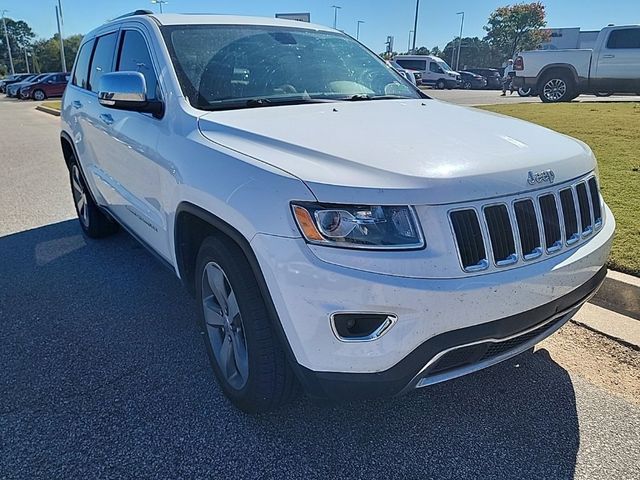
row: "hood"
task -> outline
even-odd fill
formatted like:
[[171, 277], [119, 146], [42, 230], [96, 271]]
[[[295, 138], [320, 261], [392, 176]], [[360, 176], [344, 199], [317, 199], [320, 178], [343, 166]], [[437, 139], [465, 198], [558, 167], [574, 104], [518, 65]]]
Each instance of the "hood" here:
[[321, 202], [443, 204], [514, 194], [549, 185], [541, 184], [533, 187], [526, 182], [530, 174], [552, 169], [555, 184], [573, 179], [594, 169], [596, 162], [587, 146], [566, 136], [530, 123], [472, 108], [465, 108], [430, 99], [420, 100], [388, 100], [328, 103], [210, 112], [199, 118], [199, 127], [203, 135], [211, 141], [281, 169], [303, 180]]

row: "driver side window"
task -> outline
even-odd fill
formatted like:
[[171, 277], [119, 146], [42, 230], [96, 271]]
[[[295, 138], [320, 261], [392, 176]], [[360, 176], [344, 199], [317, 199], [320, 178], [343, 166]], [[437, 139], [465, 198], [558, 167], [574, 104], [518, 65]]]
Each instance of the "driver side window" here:
[[430, 72], [441, 74], [443, 73], [443, 71], [440, 66], [439, 66], [434, 62], [430, 62], [430, 64], [429, 68]]
[[145, 78], [147, 93], [148, 100], [156, 100], [158, 97], [158, 83], [148, 48], [145, 40], [140, 32], [133, 30], [125, 30], [123, 34], [117, 71], [132, 71], [142, 73]]

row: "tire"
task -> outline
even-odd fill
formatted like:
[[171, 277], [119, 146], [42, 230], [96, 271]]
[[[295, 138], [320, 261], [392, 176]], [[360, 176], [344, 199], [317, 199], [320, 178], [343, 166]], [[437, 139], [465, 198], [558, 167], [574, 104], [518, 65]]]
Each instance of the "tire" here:
[[47, 97], [44, 91], [40, 89], [38, 89], [33, 92], [32, 97], [34, 100], [39, 101], [45, 100]]
[[439, 79], [435, 84], [435, 88], [441, 90], [445, 89], [446, 85], [445, 81], [441, 79]]
[[273, 410], [288, 402], [298, 390], [295, 378], [273, 326], [266, 303], [250, 265], [241, 249], [233, 242], [225, 238], [209, 237], [202, 242], [196, 261], [195, 282], [199, 314], [198, 318], [210, 363], [218, 382], [224, 393], [234, 406], [248, 413], [257, 413]]
[[103, 213], [96, 204], [87, 186], [86, 182], [75, 158], [70, 161], [69, 169], [70, 181], [74, 204], [80, 225], [83, 231], [88, 237], [97, 239], [106, 237], [118, 231], [119, 227], [117, 223]]
[[541, 87], [539, 91], [539, 98], [545, 103], [551, 103], [566, 102], [571, 100], [577, 96], [573, 82], [573, 80], [568, 72], [560, 71], [548, 73], [546, 74], [541, 82]]
[[517, 92], [520, 97], [527, 97], [531, 95], [532, 94], [532, 90], [531, 87], [527, 88], [520, 87]]

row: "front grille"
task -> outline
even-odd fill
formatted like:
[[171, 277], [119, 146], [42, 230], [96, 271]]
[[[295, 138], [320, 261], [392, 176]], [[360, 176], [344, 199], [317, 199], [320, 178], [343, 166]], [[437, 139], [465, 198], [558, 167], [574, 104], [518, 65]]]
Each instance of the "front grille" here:
[[537, 257], [542, 254], [540, 247], [540, 232], [538, 226], [534, 205], [532, 199], [525, 199], [514, 203], [515, 216], [518, 227], [519, 237], [524, 260], [529, 260]]
[[545, 192], [534, 198], [520, 198], [513, 202], [495, 203], [479, 207], [483, 213], [482, 218], [477, 217], [476, 208], [467, 208], [451, 211], [449, 215], [463, 269], [469, 273], [490, 268], [487, 251], [491, 252], [494, 265], [499, 268], [517, 264], [519, 260], [529, 261], [542, 257], [544, 252], [548, 255], [555, 254], [572, 245], [602, 226], [601, 202], [596, 177], [591, 177], [586, 181], [581, 181], [572, 186], [556, 191]]
[[553, 252], [562, 248], [562, 240], [559, 217], [555, 197], [553, 194], [547, 194], [539, 197], [539, 203], [543, 221], [543, 227], [545, 239], [545, 245], [548, 252]]
[[590, 208], [588, 195], [586, 185], [583, 183], [581, 183], [576, 186], [576, 191], [577, 195], [580, 214], [581, 226], [583, 235], [587, 235], [591, 233], [592, 225], [591, 209]]
[[454, 231], [463, 268], [468, 271], [484, 268], [488, 265], [483, 237], [475, 210], [470, 209], [451, 212], [450, 217]]
[[506, 205], [502, 204], [487, 207], [484, 209], [485, 219], [487, 223], [493, 254], [493, 258], [498, 265], [502, 265], [515, 262], [515, 256], [516, 252], [515, 248], [514, 239], [508, 212]]

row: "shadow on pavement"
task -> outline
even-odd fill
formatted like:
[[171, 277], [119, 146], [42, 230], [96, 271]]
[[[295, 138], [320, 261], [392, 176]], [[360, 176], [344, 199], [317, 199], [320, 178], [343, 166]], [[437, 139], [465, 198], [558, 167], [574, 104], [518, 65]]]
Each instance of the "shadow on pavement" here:
[[396, 399], [332, 405], [303, 398], [273, 414], [251, 417], [234, 410], [224, 399], [209, 370], [201, 337], [194, 320], [195, 305], [176, 279], [125, 233], [97, 242], [83, 237], [75, 219], [0, 238], [0, 393], [0, 473], [7, 478], [104, 478], [108, 477], [213, 478], [573, 478], [579, 439], [574, 391], [568, 374], [550, 359], [544, 350], [525, 354], [493, 368]]

